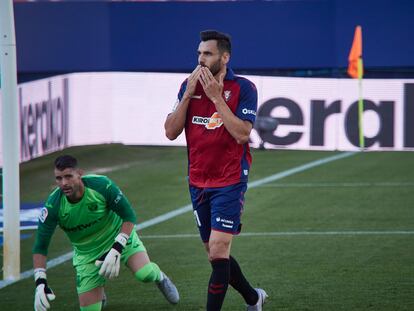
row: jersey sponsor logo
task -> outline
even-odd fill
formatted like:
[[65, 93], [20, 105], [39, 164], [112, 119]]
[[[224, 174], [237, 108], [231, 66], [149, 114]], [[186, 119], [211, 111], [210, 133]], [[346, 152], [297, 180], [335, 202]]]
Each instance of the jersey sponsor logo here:
[[225, 219], [220, 217], [216, 217], [216, 221], [219, 222], [231, 224], [235, 223], [231, 220]]
[[206, 127], [206, 129], [212, 130], [221, 127], [223, 124], [223, 122], [220, 116], [216, 111], [211, 117], [207, 117], [193, 116], [192, 122], [193, 124], [202, 125]]
[[210, 118], [209, 122], [206, 126], [207, 129], [213, 129], [221, 127], [223, 124], [223, 122], [220, 116], [216, 111]]
[[103, 218], [103, 216], [89, 223], [85, 224], [81, 224], [74, 227], [67, 227], [61, 226], [62, 230], [69, 232], [72, 232], [81, 231], [85, 229], [87, 229], [101, 221]]
[[193, 95], [192, 94], [191, 99], [201, 99], [202, 97], [202, 95]]
[[242, 108], [242, 113], [246, 115], [249, 114], [257, 116], [256, 115], [256, 111], [254, 110], [252, 110], [245, 108], [243, 110]]
[[226, 219], [218, 217], [216, 217], [216, 221], [221, 224], [222, 227], [227, 228], [231, 228], [229, 229], [233, 228], [234, 222], [231, 220]]
[[43, 224], [44, 223], [48, 215], [48, 211], [46, 207], [43, 207], [40, 212], [39, 218], [39, 222], [40, 220]]
[[226, 102], [230, 99], [231, 95], [231, 91], [230, 90], [226, 90], [225, 92], [224, 90], [224, 97]]

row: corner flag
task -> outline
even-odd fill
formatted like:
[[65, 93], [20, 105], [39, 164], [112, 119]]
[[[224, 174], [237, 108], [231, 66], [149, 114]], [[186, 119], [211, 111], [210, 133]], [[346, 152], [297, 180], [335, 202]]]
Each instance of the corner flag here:
[[363, 115], [364, 109], [363, 105], [362, 84], [363, 71], [362, 50], [362, 31], [361, 26], [356, 26], [355, 32], [351, 50], [348, 57], [349, 63], [347, 72], [351, 78], [358, 78], [358, 88], [359, 92], [358, 105], [358, 117], [359, 139], [359, 146], [362, 151], [365, 147], [364, 137], [363, 130]]
[[362, 52], [362, 33], [361, 26], [357, 26], [355, 30], [355, 32], [351, 50], [348, 57], [349, 63], [348, 69], [347, 71], [350, 77], [355, 78], [361, 79], [363, 75]]

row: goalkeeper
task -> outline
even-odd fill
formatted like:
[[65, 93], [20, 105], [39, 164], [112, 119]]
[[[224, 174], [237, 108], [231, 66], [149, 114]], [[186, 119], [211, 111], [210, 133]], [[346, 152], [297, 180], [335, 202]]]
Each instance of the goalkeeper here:
[[118, 276], [121, 262], [127, 265], [138, 280], [145, 283], [154, 282], [168, 301], [173, 304], [179, 303], [179, 295], [175, 286], [156, 264], [151, 262], [144, 246], [134, 229], [136, 215], [128, 200], [117, 186], [108, 177], [97, 175], [88, 175], [82, 176], [82, 171], [78, 168], [76, 159], [68, 155], [58, 157], [55, 161], [55, 179], [58, 187], [50, 194], [39, 218], [39, 224], [33, 251], [34, 276], [36, 284], [34, 307], [34, 311], [45, 311], [51, 307], [51, 301], [55, 300], [55, 295], [47, 283], [46, 270], [47, 252], [50, 240], [57, 225], [65, 232], [72, 244], [74, 251], [73, 262], [76, 272], [76, 284], [81, 311], [101, 311], [106, 300], [104, 289], [106, 278], [111, 279]]

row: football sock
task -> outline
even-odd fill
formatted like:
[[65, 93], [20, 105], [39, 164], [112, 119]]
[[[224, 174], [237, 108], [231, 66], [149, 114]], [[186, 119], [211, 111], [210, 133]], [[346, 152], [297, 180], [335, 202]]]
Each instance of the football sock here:
[[230, 285], [240, 293], [248, 305], [255, 305], [259, 299], [258, 294], [255, 289], [251, 286], [244, 276], [238, 263], [234, 257], [230, 256], [230, 279], [229, 281]]
[[145, 283], [152, 282], [157, 282], [161, 280], [161, 273], [160, 269], [156, 263], [150, 262], [143, 266], [142, 268], [135, 272], [135, 277], [140, 281]]
[[101, 301], [97, 302], [97, 303], [86, 306], [80, 307], [80, 310], [83, 311], [101, 311], [102, 305], [102, 301]]
[[225, 258], [215, 259], [216, 260], [211, 261], [212, 271], [210, 279], [208, 288], [207, 307], [207, 311], [217, 311], [221, 310], [221, 309], [229, 283], [230, 271], [230, 263], [229, 259]]

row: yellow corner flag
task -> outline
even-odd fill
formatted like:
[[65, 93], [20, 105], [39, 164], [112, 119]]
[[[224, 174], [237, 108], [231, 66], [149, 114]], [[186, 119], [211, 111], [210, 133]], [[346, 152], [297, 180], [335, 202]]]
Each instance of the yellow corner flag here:
[[358, 117], [359, 139], [359, 146], [362, 151], [365, 147], [365, 144], [363, 130], [363, 119], [364, 105], [362, 91], [363, 64], [362, 57], [362, 31], [361, 26], [356, 26], [355, 32], [351, 50], [348, 57], [349, 63], [347, 72], [351, 78], [358, 78], [358, 86], [359, 91], [358, 106]]
[[357, 26], [355, 30], [355, 32], [351, 50], [348, 57], [349, 63], [348, 69], [347, 71], [350, 77], [355, 78], [361, 79], [363, 75], [362, 54], [362, 31], [361, 26]]

